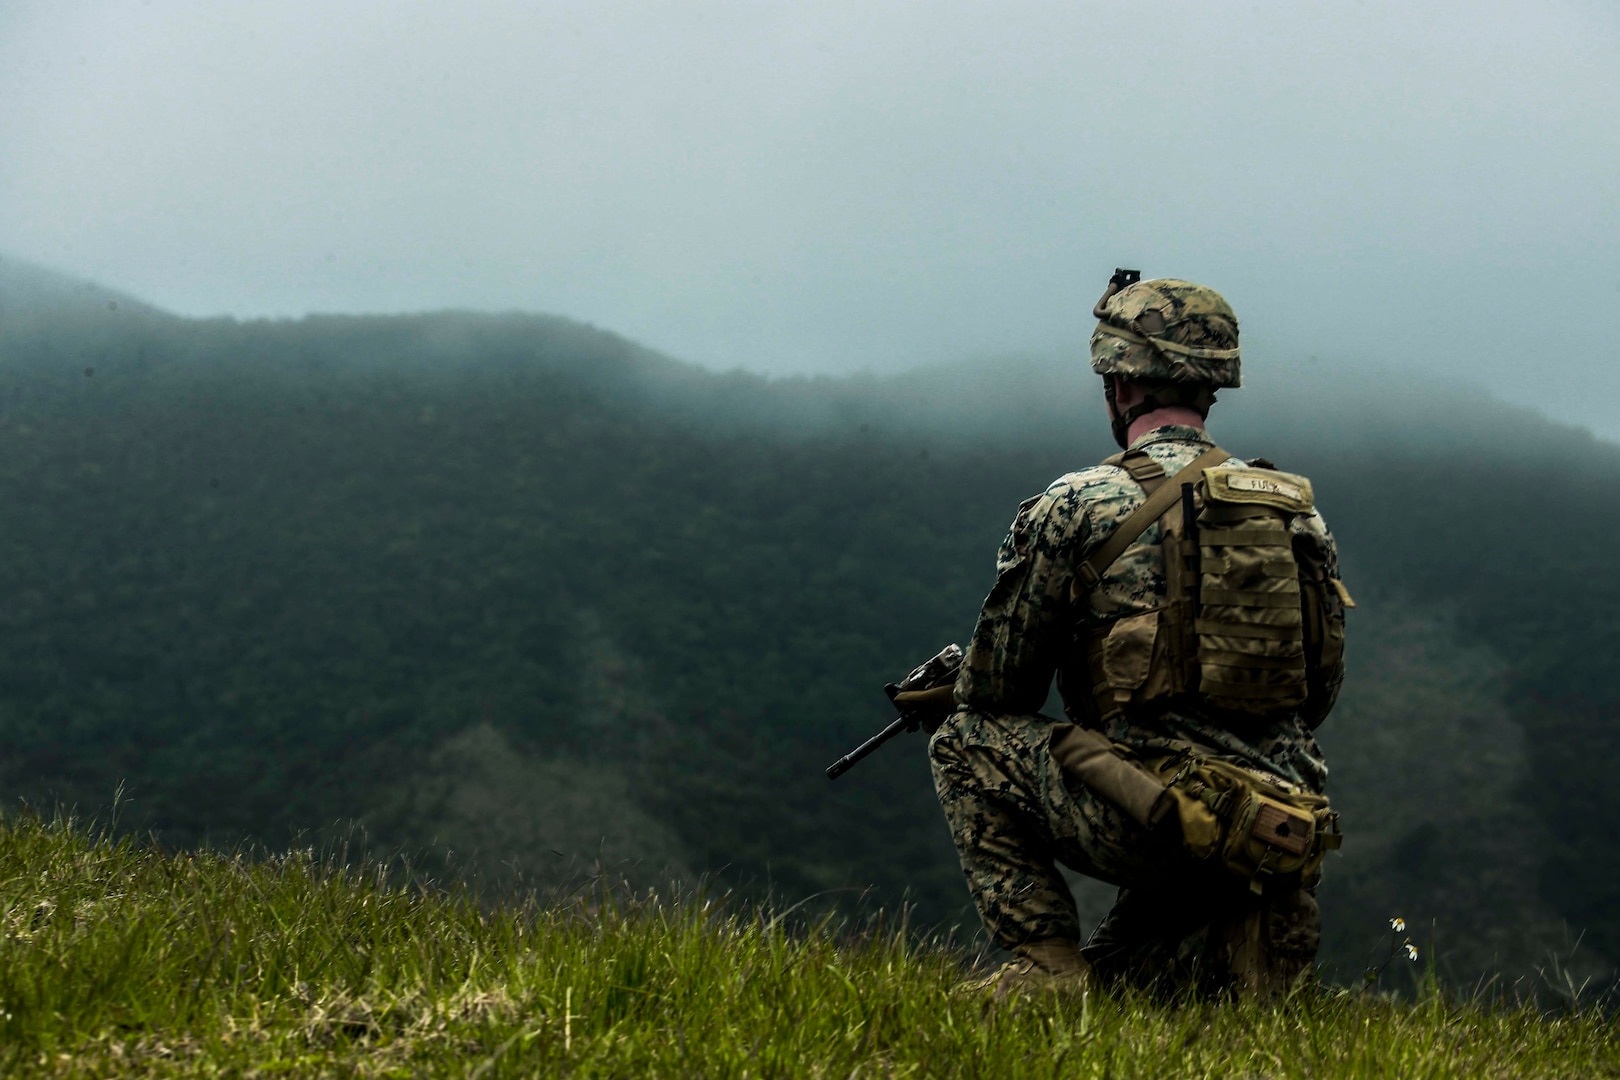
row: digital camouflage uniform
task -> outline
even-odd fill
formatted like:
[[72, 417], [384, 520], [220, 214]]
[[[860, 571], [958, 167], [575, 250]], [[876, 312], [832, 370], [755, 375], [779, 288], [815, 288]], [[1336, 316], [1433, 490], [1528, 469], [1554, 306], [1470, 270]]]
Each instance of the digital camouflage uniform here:
[[[936, 785], [974, 900], [994, 941], [1004, 949], [1049, 939], [1084, 940], [1071, 893], [1055, 863], [1122, 887], [1116, 906], [1083, 950], [1100, 978], [1161, 978], [1184, 984], [1218, 966], [1222, 916], [1253, 906], [1247, 889], [1218, 866], [1191, 861], [1175, 836], [1150, 832], [1061, 770], [1047, 748], [1054, 719], [1040, 714], [1055, 672], [1070, 721], [1095, 726], [1079, 629], [1161, 606], [1166, 592], [1160, 524], [1152, 524], [1107, 570], [1094, 591], [1076, 587], [1077, 566], [1146, 500], [1143, 489], [1120, 467], [1101, 465], [1065, 475], [1021, 507], [997, 558], [997, 579], [983, 605], [955, 687], [957, 709], [929, 742]], [[1312, 793], [1323, 790], [1328, 771], [1311, 729], [1320, 716], [1291, 718], [1242, 733], [1198, 715], [1195, 709], [1117, 720], [1103, 729], [1109, 740], [1140, 750], [1193, 748], [1196, 753], [1274, 775]], [[1262, 913], [1274, 952], [1297, 954], [1307, 967], [1316, 950], [1314, 899], [1297, 892], [1269, 898]], [[1215, 445], [1200, 429], [1163, 425], [1133, 442], [1173, 475]], [[1321, 517], [1313, 512], [1292, 527], [1317, 532], [1332, 562], [1334, 550]], [[1342, 679], [1342, 666], [1326, 675], [1331, 691], [1317, 709], [1324, 715]]]

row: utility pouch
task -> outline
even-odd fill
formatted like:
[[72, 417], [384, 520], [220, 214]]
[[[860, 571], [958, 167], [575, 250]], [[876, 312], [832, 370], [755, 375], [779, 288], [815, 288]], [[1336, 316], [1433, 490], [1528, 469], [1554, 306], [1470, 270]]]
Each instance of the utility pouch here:
[[1291, 888], [1314, 886], [1327, 853], [1341, 845], [1338, 817], [1325, 796], [1292, 790], [1243, 768], [1186, 752], [1144, 759], [1096, 732], [1073, 725], [1054, 725], [1049, 749], [1059, 768], [1117, 807], [1144, 828], [1153, 829], [1174, 817], [1184, 850], [1195, 860], [1217, 858], [1258, 895], [1274, 879]]
[[[1338, 816], [1325, 796], [1296, 790], [1233, 764], [1183, 753], [1145, 763], [1177, 798], [1188, 853], [1200, 858], [1219, 857], [1230, 872], [1249, 883], [1252, 891], [1260, 894], [1267, 883], [1276, 879], [1294, 887], [1312, 887], [1320, 880], [1322, 864], [1328, 852], [1339, 848], [1342, 842]], [[1218, 825], [1218, 837], [1213, 844], [1206, 840], [1210, 818]], [[1193, 843], [1195, 833], [1201, 842]]]

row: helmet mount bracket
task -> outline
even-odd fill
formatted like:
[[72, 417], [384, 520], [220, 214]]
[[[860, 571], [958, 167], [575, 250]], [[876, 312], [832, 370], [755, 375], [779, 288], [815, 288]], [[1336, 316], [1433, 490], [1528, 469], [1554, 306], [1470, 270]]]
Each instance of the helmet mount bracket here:
[[1140, 271], [1134, 269], [1116, 268], [1109, 281], [1107, 288], [1093, 309], [1093, 316], [1101, 320], [1107, 320], [1106, 306], [1109, 300], [1121, 290], [1140, 281], [1141, 277]]

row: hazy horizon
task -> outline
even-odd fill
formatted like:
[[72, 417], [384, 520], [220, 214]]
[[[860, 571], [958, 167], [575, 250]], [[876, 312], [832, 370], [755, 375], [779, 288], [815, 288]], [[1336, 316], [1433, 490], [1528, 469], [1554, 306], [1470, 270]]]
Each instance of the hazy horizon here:
[[250, 317], [446, 309], [539, 311], [588, 322], [699, 366], [779, 374], [899, 371], [932, 362], [1011, 354], [1082, 357], [1094, 299], [1115, 264], [1203, 281], [1225, 292], [1243, 321], [1251, 380], [1293, 362], [1456, 381], [1620, 440], [1620, 379], [1602, 317], [1620, 301], [1620, 94], [1620, 12], [1591, 0], [1411, 6], [1395, 3], [1135, 7], [1080, 4], [710, 5], [308, 2], [274, 4], [0, 2], [0, 251], [132, 294], [177, 315]]

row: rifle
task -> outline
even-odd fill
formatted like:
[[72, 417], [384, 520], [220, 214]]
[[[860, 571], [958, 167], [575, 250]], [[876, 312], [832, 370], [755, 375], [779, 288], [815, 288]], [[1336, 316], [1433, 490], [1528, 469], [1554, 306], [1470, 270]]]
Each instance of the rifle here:
[[926, 725], [932, 732], [954, 707], [953, 687], [963, 659], [962, 649], [953, 642], [897, 683], [886, 684], [883, 689], [900, 716], [886, 727], [825, 769], [829, 780], [836, 779], [885, 743], [899, 734], [916, 731]]

